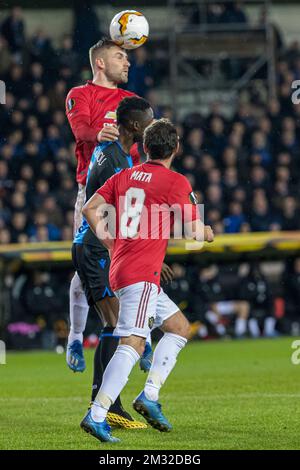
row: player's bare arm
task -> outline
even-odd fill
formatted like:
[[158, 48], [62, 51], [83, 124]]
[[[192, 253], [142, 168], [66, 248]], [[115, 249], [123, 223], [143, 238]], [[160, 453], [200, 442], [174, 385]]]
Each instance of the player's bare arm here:
[[103, 197], [97, 193], [95, 193], [84, 206], [82, 210], [83, 215], [86, 219], [91, 229], [94, 233], [108, 250], [112, 250], [114, 242], [112, 236], [107, 229], [107, 219], [105, 213], [107, 209], [108, 205]]
[[196, 239], [198, 241], [205, 241], [209, 243], [213, 242], [214, 240], [214, 234], [212, 228], [208, 225], [204, 225], [202, 221], [199, 219], [192, 221], [185, 224], [185, 231], [184, 231], [186, 238], [192, 239]]
[[173, 270], [165, 263], [163, 263], [162, 266], [161, 274], [161, 278], [162, 282], [167, 283], [172, 281], [174, 276]]

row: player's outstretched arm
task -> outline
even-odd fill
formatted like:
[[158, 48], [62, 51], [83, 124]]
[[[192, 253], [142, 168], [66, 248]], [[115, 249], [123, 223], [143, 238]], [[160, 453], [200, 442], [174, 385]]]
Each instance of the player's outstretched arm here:
[[108, 205], [104, 197], [97, 193], [95, 193], [88, 201], [84, 206], [82, 210], [83, 215], [87, 221], [91, 229], [97, 237], [103, 244], [108, 250], [112, 249], [114, 244], [113, 235], [109, 231], [107, 227], [108, 220], [107, 213]]

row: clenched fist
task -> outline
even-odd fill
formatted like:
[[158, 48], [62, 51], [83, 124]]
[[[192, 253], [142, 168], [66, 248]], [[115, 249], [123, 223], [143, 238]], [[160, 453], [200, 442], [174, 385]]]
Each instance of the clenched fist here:
[[97, 141], [101, 143], [102, 142], [111, 141], [115, 141], [117, 140], [119, 136], [119, 132], [117, 126], [115, 125], [105, 125], [99, 132], [97, 136]]
[[211, 226], [207, 225], [204, 228], [204, 240], [208, 242], [213, 242], [214, 238], [214, 234], [212, 229]]

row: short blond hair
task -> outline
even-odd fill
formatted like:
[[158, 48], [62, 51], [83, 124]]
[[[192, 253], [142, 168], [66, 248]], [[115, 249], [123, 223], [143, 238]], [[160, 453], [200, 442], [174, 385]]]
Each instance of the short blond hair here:
[[102, 39], [97, 42], [97, 43], [90, 47], [89, 52], [89, 57], [91, 68], [94, 73], [95, 61], [103, 51], [111, 48], [112, 47], [119, 47], [113, 41], [108, 38], [102, 38]]

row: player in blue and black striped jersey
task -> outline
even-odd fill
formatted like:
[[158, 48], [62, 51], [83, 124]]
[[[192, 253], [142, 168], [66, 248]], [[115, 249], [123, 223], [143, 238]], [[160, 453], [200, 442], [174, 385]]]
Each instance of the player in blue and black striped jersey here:
[[[118, 338], [111, 336], [117, 319], [119, 304], [109, 285], [109, 274], [110, 260], [107, 250], [101, 243], [91, 230], [85, 219], [75, 235], [72, 250], [72, 255], [74, 266], [78, 273], [88, 301], [90, 306], [94, 306], [106, 325], [102, 332], [100, 343], [95, 353], [94, 366], [94, 376], [92, 394], [92, 402], [101, 385], [103, 372], [118, 346]], [[122, 100], [117, 109], [117, 122], [120, 134], [118, 141], [101, 143], [95, 147], [88, 170], [86, 188], [86, 201], [112, 176], [123, 169], [132, 167], [133, 163], [129, 151], [133, 144], [142, 140], [144, 129], [153, 121], [153, 112], [149, 103], [142, 98], [130, 97]], [[122, 407], [119, 397], [110, 409], [107, 420], [109, 424], [129, 428], [141, 428], [146, 426], [134, 420]], [[84, 361], [81, 343], [76, 341], [68, 347], [67, 358], [70, 368], [80, 365], [80, 360]], [[151, 347], [147, 346], [143, 363], [147, 362], [147, 355], [152, 354]]]

